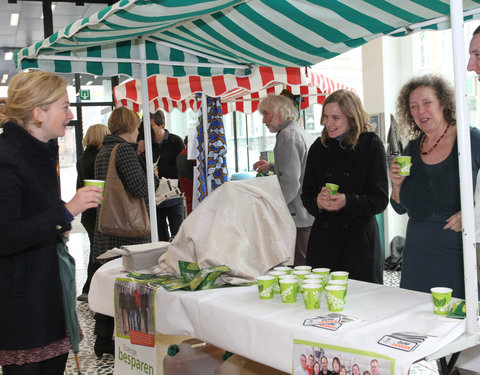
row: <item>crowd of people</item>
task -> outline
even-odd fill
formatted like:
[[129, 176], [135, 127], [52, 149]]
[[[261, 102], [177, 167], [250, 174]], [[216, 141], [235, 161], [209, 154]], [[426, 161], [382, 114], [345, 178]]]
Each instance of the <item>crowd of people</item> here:
[[369, 375], [380, 375], [380, 368], [379, 361], [374, 358], [369, 361], [369, 365], [362, 371], [357, 363], [355, 363], [348, 368], [340, 362], [340, 358], [336, 356], [332, 358], [330, 363], [326, 355], [322, 355], [317, 358], [312, 354], [307, 355], [302, 353], [299, 359], [299, 363], [295, 368], [293, 375]]
[[[358, 95], [349, 90], [338, 90], [327, 97], [322, 107], [321, 122], [324, 127], [321, 136], [315, 141], [298, 123], [298, 111], [290, 97], [269, 96], [260, 103], [260, 112], [269, 131], [276, 134], [273, 163], [262, 161], [253, 164], [257, 171], [273, 170], [277, 176], [286, 202], [296, 226], [295, 263], [346, 271], [355, 279], [382, 284], [382, 260], [379, 231], [375, 215], [383, 212], [388, 205], [389, 179], [392, 185], [390, 203], [396, 212], [409, 216], [402, 269], [401, 287], [425, 292], [434, 286], [452, 287], [454, 297], [464, 298], [464, 290], [457, 138], [454, 95], [450, 84], [440, 75], [426, 75], [411, 79], [401, 88], [397, 101], [397, 117], [401, 133], [408, 142], [403, 154], [412, 156], [410, 176], [399, 175], [400, 166], [394, 160], [388, 168], [383, 144], [369, 123], [369, 118]], [[145, 160], [139, 129], [142, 122], [136, 113], [124, 107], [114, 109], [108, 121], [108, 130], [102, 125], [93, 126], [84, 139], [85, 151], [77, 166], [79, 175], [78, 190], [68, 203], [60, 199], [56, 138], [64, 136], [66, 126], [73, 118], [66, 89], [67, 81], [52, 73], [35, 71], [17, 74], [10, 82], [7, 98], [0, 99], [0, 125], [3, 129], [0, 139], [0, 224], [3, 229], [0, 235], [0, 298], [2, 305], [0, 316], [4, 328], [0, 337], [0, 363], [4, 374], [63, 374], [71, 343], [65, 328], [56, 244], [69, 232], [72, 219], [80, 213], [91, 243], [91, 256], [87, 279], [81, 300], [87, 300], [90, 277], [101, 264], [97, 256], [114, 247], [151, 242], [150, 236], [138, 238], [113, 236], [98, 231], [98, 206], [102, 199], [101, 188], [82, 185], [82, 178], [105, 180], [112, 150], [118, 144], [114, 166], [125, 189], [134, 197], [148, 198], [146, 162], [156, 163], [154, 183], [156, 188], [160, 177], [178, 178], [177, 157], [185, 148], [182, 139], [165, 129], [165, 117], [161, 111], [151, 115], [153, 160]], [[182, 220], [176, 201], [157, 208], [159, 239], [168, 240], [175, 235]], [[95, 354], [113, 353], [113, 318], [96, 313]], [[321, 358], [319, 363], [302, 355], [299, 374], [341, 374], [347, 372], [338, 359], [332, 358], [332, 370], [328, 369], [328, 358]], [[480, 131], [471, 128], [472, 177], [475, 184], [480, 166]], [[480, 72], [480, 29], [476, 29], [471, 43], [468, 70]], [[125, 320], [126, 328], [140, 328], [142, 310], [136, 305]], [[370, 369], [362, 374], [378, 375], [378, 363], [372, 360]], [[339, 185], [338, 193], [333, 194], [327, 183]], [[352, 365], [352, 374], [360, 374], [360, 367]]]

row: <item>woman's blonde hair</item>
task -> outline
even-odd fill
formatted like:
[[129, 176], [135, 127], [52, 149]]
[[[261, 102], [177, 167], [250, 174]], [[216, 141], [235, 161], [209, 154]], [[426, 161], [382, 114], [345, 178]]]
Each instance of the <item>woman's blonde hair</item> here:
[[38, 107], [48, 110], [48, 106], [62, 97], [65, 93], [68, 83], [64, 78], [49, 72], [39, 71], [32, 71], [28, 72], [22, 72], [15, 75], [11, 80], [8, 89], [8, 98], [0, 98], [0, 127], [6, 123], [12, 121], [25, 128], [28, 124], [32, 123], [39, 128], [41, 123], [33, 118], [33, 110]]
[[139, 127], [141, 121], [139, 116], [134, 111], [129, 109], [125, 107], [121, 107], [114, 109], [108, 120], [108, 128], [113, 135], [120, 135], [124, 133], [131, 133]]
[[282, 121], [294, 121], [298, 119], [298, 111], [295, 106], [291, 98], [285, 96], [279, 95], [269, 95], [260, 102], [258, 109], [261, 113], [270, 110], [275, 113], [280, 113], [281, 115]]
[[[341, 111], [347, 118], [350, 127], [342, 138], [340, 142], [341, 147], [346, 148], [354, 148], [361, 133], [371, 131], [373, 126], [369, 122], [370, 115], [365, 110], [359, 96], [354, 92], [347, 90], [337, 90], [328, 96], [323, 104], [321, 119], [322, 125], [324, 121], [324, 110], [326, 105], [332, 103], [337, 103]], [[328, 137], [328, 132], [325, 126], [321, 135], [321, 142], [325, 147]]]
[[100, 124], [96, 124], [89, 127], [83, 139], [82, 144], [84, 148], [88, 146], [93, 146], [99, 149], [102, 144], [104, 136], [110, 133], [106, 125]]
[[427, 87], [432, 89], [440, 102], [440, 105], [444, 107], [443, 114], [445, 121], [452, 126], [456, 126], [455, 94], [452, 85], [443, 77], [437, 74], [428, 74], [422, 76], [414, 77], [404, 84], [399, 93], [396, 104], [397, 119], [399, 132], [402, 139], [407, 140], [417, 138], [422, 132], [414, 120], [410, 110], [410, 96], [413, 91], [421, 87]]

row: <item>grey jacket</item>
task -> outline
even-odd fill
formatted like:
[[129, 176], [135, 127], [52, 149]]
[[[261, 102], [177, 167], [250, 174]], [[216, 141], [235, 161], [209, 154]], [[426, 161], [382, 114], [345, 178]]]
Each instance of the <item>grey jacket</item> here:
[[314, 218], [307, 212], [302, 203], [301, 198], [301, 194], [306, 162], [309, 148], [314, 141], [313, 136], [308, 133], [294, 121], [288, 121], [280, 126], [280, 130], [276, 136], [276, 143], [274, 149], [274, 164], [270, 164], [270, 168], [277, 175], [282, 191], [284, 197], [296, 226], [297, 227], [308, 227], [313, 224]]

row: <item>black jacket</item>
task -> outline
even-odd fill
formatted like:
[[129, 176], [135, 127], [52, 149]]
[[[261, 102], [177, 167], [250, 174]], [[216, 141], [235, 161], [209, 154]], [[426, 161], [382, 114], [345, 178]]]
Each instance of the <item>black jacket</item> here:
[[0, 336], [0, 349], [28, 349], [46, 345], [66, 337], [65, 324], [56, 248], [56, 238], [61, 232], [70, 228], [64, 204], [60, 199], [56, 165], [57, 146], [54, 142], [43, 143], [32, 136], [24, 129], [13, 123], [9, 123], [4, 126], [4, 132], [0, 136], [0, 228], [0, 299], [1, 303], [0, 318], [2, 329]]
[[153, 161], [158, 161], [157, 165], [158, 169], [159, 178], [163, 177], [173, 179], [178, 179], [178, 174], [176, 164], [176, 158], [179, 153], [185, 148], [183, 141], [180, 137], [165, 130], [167, 133], [167, 138], [160, 144], [153, 142], [152, 149]]
[[[381, 283], [383, 279], [383, 266], [378, 227], [375, 215], [383, 212], [388, 204], [388, 184], [385, 149], [382, 143], [376, 134], [368, 132], [361, 134], [354, 149], [343, 149], [336, 139], [328, 139], [326, 148], [318, 138], [309, 150], [303, 184], [302, 201], [307, 210], [315, 219], [310, 236], [307, 251], [307, 263], [313, 267], [323, 267], [350, 272], [350, 277], [358, 280]], [[346, 206], [338, 212], [322, 211], [318, 209], [316, 198], [321, 189], [327, 182], [338, 184], [340, 193], [346, 194]]]
[[[76, 185], [77, 189], [81, 188], [84, 184], [83, 179], [94, 179], [94, 173], [95, 159], [99, 151], [98, 147], [91, 146], [87, 146], [84, 151], [81, 157], [77, 161], [76, 165], [77, 173], [77, 181]], [[96, 216], [96, 208], [90, 208], [83, 212], [81, 216], [81, 222], [87, 230], [91, 230], [93, 234], [95, 224]]]

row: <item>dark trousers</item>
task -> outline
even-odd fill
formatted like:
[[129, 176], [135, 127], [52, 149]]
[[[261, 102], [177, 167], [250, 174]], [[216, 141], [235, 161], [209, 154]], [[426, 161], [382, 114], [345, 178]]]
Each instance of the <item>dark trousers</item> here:
[[91, 281], [94, 273], [99, 267], [95, 267], [94, 262], [95, 264], [95, 260], [93, 258], [93, 252], [94, 230], [95, 224], [91, 225], [87, 225], [83, 222], [82, 224], [86, 230], [88, 235], [90, 246], [89, 260], [87, 270], [87, 278], [85, 283], [82, 289], [82, 293], [86, 293], [88, 294], [90, 286]]
[[[170, 207], [163, 207], [161, 208], [157, 207], [156, 211], [157, 215], [157, 219], [158, 237], [159, 241], [168, 241], [172, 237], [174, 237], [177, 233], [181, 224], [182, 224], [184, 218], [183, 215], [183, 207], [181, 203]], [[168, 225], [167, 222], [167, 217], [168, 219]]]
[[10, 365], [2, 366], [2, 370], [4, 375], [63, 375], [65, 370], [66, 364], [68, 357], [68, 353], [66, 353], [61, 355], [44, 361], [26, 364], [22, 365]]
[[306, 265], [306, 257], [308, 241], [310, 234], [311, 226], [309, 227], [297, 227], [296, 230], [295, 254], [294, 257], [294, 266], [302, 265]]

